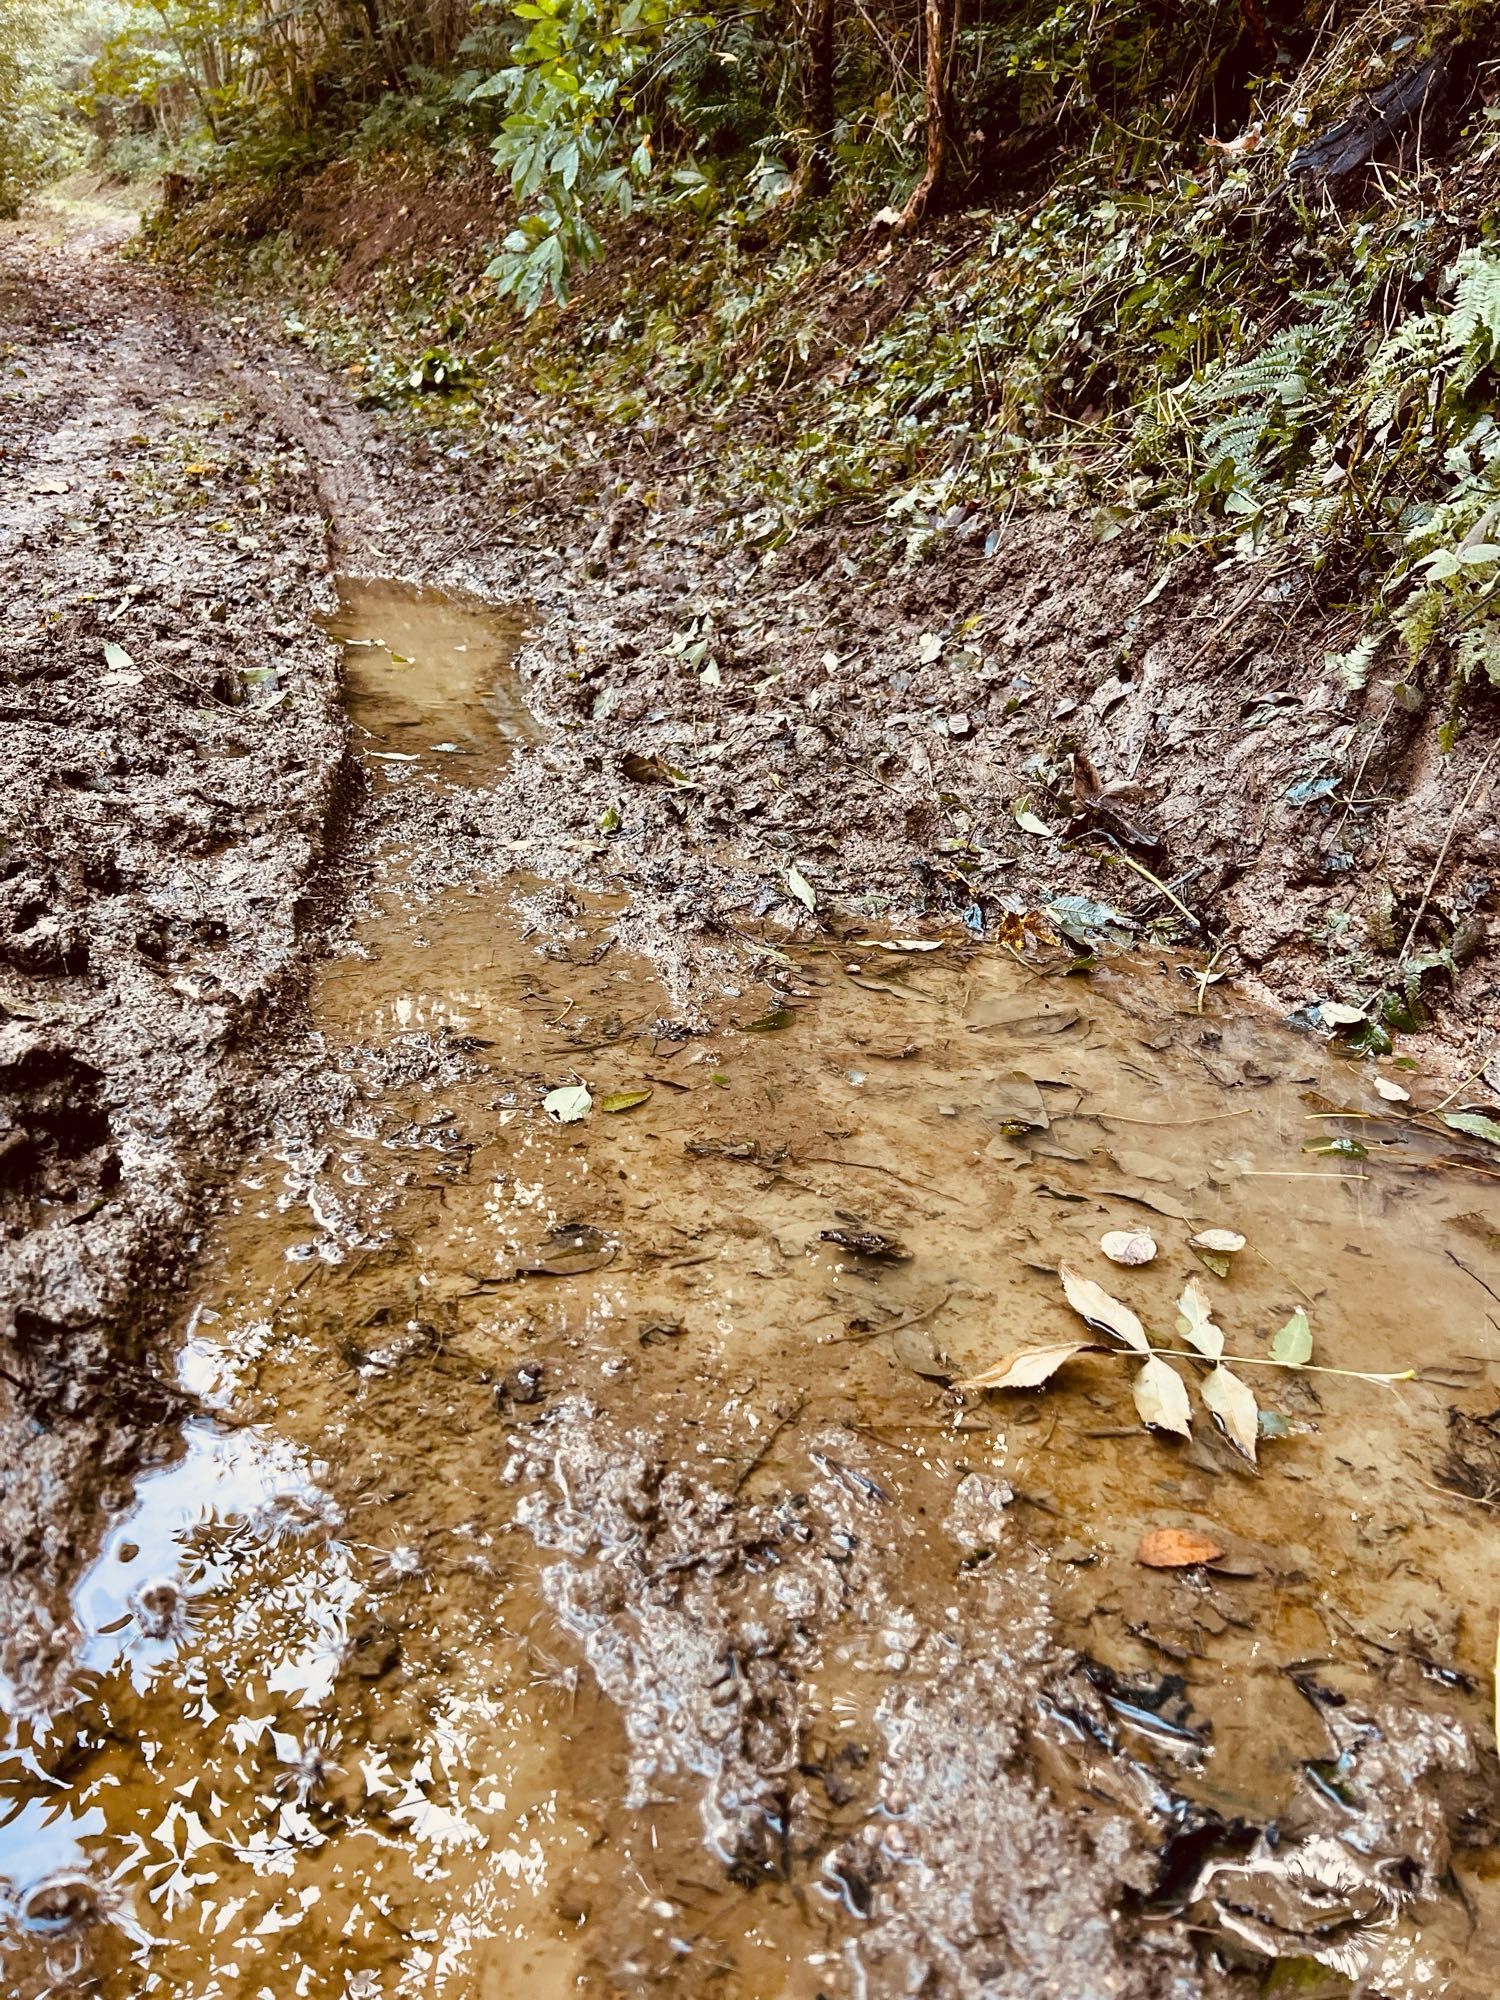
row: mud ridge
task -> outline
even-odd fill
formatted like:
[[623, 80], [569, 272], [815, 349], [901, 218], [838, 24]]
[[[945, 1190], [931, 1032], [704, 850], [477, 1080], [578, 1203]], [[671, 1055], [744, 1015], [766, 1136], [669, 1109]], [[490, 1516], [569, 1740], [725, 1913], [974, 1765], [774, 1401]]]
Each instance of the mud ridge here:
[[304, 457], [210, 358], [162, 292], [86, 252], [75, 262], [22, 236], [6, 246], [0, 333], [8, 359], [0, 420], [8, 486], [0, 524], [10, 591], [3, 624], [4, 846], [0, 861], [0, 1174], [4, 1178], [0, 1285], [7, 1364], [0, 1501], [6, 1557], [0, 1604], [8, 1673], [40, 1685], [52, 1663], [52, 1604], [101, 1485], [128, 1474], [143, 1430], [179, 1402], [150, 1344], [193, 1246], [194, 1218], [257, 1124], [275, 1030], [303, 962], [306, 894], [323, 856], [346, 746], [332, 650], [314, 622], [332, 603], [323, 525]]

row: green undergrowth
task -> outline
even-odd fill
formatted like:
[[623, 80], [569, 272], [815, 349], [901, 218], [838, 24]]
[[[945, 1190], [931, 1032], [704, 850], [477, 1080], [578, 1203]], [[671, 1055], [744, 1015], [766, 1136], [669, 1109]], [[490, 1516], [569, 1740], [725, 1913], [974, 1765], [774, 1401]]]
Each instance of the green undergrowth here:
[[[874, 546], [920, 564], [954, 535], [988, 534], [1014, 508], [1061, 505], [1089, 512], [1102, 539], [1143, 518], [1159, 529], [1164, 555], [1206, 546], [1228, 566], [1269, 560], [1313, 578], [1321, 604], [1341, 608], [1336, 664], [1353, 687], [1378, 673], [1403, 705], [1437, 704], [1446, 743], [1500, 681], [1500, 435], [1494, 415], [1500, 376], [1500, 112], [1485, 105], [1481, 74], [1439, 150], [1365, 171], [1336, 198], [1286, 171], [1296, 149], [1424, 52], [1473, 29], [1474, 6], [1432, 5], [1397, 18], [1387, 6], [1350, 11], [1319, 58], [1260, 87], [1244, 134], [1211, 147], [1198, 134], [1131, 148], [1091, 141], [1059, 147], [1018, 189], [943, 217], [913, 239], [870, 228], [846, 189], [789, 204], [741, 164], [687, 181], [604, 230], [598, 259], [571, 295], [522, 317], [495, 293], [493, 247], [458, 262], [411, 251], [352, 289], [339, 283], [340, 255], [299, 250], [294, 221], [302, 189], [332, 155], [325, 135], [223, 174], [201, 203], [155, 226], [156, 254], [288, 302], [287, 326], [360, 375], [366, 396], [501, 431], [526, 469], [557, 470], [608, 445], [624, 485], [669, 439], [725, 538], [773, 549], [830, 518], [863, 526]], [[368, 190], [485, 170], [468, 142], [446, 156], [408, 131], [394, 156], [367, 133], [356, 151]]]

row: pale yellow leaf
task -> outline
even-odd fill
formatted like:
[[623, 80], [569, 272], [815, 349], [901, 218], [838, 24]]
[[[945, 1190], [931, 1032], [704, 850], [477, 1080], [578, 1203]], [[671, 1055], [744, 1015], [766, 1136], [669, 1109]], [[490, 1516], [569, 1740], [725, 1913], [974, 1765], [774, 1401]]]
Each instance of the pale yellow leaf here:
[[1191, 1346], [1211, 1360], [1217, 1361], [1223, 1353], [1226, 1337], [1213, 1320], [1211, 1303], [1197, 1278], [1188, 1281], [1179, 1301], [1179, 1330]]
[[1133, 1390], [1135, 1405], [1144, 1425], [1187, 1437], [1191, 1435], [1190, 1403], [1186, 1386], [1177, 1371], [1160, 1356], [1152, 1355], [1138, 1375]]
[[1007, 1356], [992, 1368], [954, 1386], [964, 1389], [1021, 1389], [1040, 1387], [1075, 1354], [1091, 1350], [1092, 1342], [1066, 1342], [1022, 1350]]
[[1202, 1398], [1229, 1439], [1252, 1464], [1256, 1459], [1259, 1413], [1254, 1395], [1247, 1384], [1220, 1363], [1202, 1384]]
[[1061, 1264], [1059, 1274], [1069, 1304], [1087, 1323], [1110, 1333], [1140, 1353], [1150, 1353], [1150, 1347], [1140, 1320], [1131, 1309], [1107, 1293], [1094, 1281], [1085, 1277], [1068, 1265]]

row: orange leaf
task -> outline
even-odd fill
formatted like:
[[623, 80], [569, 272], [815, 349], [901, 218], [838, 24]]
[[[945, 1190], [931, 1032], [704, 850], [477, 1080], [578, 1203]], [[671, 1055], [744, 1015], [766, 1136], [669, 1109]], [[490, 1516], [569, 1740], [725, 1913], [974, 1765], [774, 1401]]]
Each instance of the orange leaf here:
[[1208, 1536], [1194, 1529], [1159, 1528], [1147, 1532], [1141, 1539], [1136, 1552], [1136, 1560], [1145, 1566], [1163, 1569], [1180, 1569], [1215, 1561], [1225, 1554], [1223, 1547]]

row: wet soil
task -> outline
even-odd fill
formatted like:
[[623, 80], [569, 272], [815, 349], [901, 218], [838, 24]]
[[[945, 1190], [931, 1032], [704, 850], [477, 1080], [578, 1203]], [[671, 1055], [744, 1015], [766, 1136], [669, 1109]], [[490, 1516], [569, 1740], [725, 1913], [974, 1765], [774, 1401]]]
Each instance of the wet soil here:
[[[309, 1009], [322, 1060], [232, 1188], [187, 1299], [179, 1377], [203, 1410], [113, 1523], [73, 1594], [74, 1669], [65, 1695], [12, 1721], [0, 1837], [14, 1990], [176, 1994], [609, 1992], [1188, 1996], [1258, 1990], [1267, 1964], [1393, 1996], [1486, 1993], [1493, 1785], [1487, 1673], [1496, 1614], [1485, 1507], [1452, 1485], [1448, 1408], [1489, 1408], [1500, 1270], [1486, 1172], [1313, 1043], [1247, 1018], [1170, 958], [1080, 977], [1062, 952], [1021, 960], [957, 936], [847, 935], [780, 956], [776, 1009], [732, 1008], [707, 1032], [676, 1019], [649, 965], [619, 944], [619, 905], [529, 876], [429, 893], [401, 831], [403, 802], [463, 792], [466, 741], [486, 778], [525, 755], [503, 621], [432, 594], [349, 582], [337, 619], [371, 799], [357, 817], [370, 913], [316, 976]], [[1186, 1445], [1141, 1429], [1121, 1354], [1082, 1355], [1044, 1396], [995, 1398], [953, 1387], [1017, 1346], [1081, 1332], [1059, 1297], [1060, 1260], [1104, 1278], [1173, 1346], [1174, 1299], [1196, 1273], [1272, 1420], [1254, 1470], [1199, 1411]], [[1301, 1303], [1327, 1365], [1425, 1375], [1401, 1385], [1255, 1369], [1271, 1333]], [[1215, 1559], [1177, 1574], [1140, 1565], [1141, 1535], [1164, 1525], [1207, 1533]], [[1137, 1271], [1110, 1267], [1096, 1246], [1109, 1227], [1152, 1231], [1159, 1255]], [[1197, 1228], [1232, 1225], [1249, 1240], [1221, 1278], [1188, 1247]], [[1308, 1135], [1365, 1135], [1365, 1159], [1307, 1152]], [[583, 1084], [592, 1104], [567, 1124], [552, 1093]]]
[[6, 242], [0, 277], [0, 433], [7, 479], [0, 528], [8, 589], [0, 634], [0, 800], [0, 1326], [7, 1348], [0, 1510], [5, 1526], [0, 1598], [5, 1670], [44, 1681], [52, 1658], [46, 1596], [67, 1574], [79, 1513], [91, 1514], [101, 1482], [127, 1472], [142, 1424], [172, 1406], [173, 1390], [152, 1363], [152, 1303], [183, 1268], [200, 1199], [255, 1130], [266, 1042], [299, 956], [304, 895], [327, 838], [345, 740], [333, 658], [312, 617], [331, 605], [319, 505], [300, 450], [242, 396], [237, 379], [154, 287], [135, 287], [99, 260], [130, 219], [101, 205], [51, 212]]
[[[566, 315], [521, 329], [487, 304], [485, 237], [472, 183], [414, 189], [408, 178], [341, 164], [314, 179], [253, 254], [281, 275], [244, 337], [309, 405], [308, 450], [338, 471], [341, 517], [360, 517], [371, 570], [423, 575], [535, 607], [521, 664], [531, 702], [547, 720], [558, 781], [542, 816], [600, 851], [596, 866], [662, 915], [658, 938], [682, 963], [670, 983], [684, 997], [748, 921], [807, 922], [786, 884], [793, 863], [829, 908], [959, 920], [992, 937], [1013, 911], [1046, 906], [1077, 933], [1201, 949], [1279, 1012], [1403, 991], [1396, 1013], [1405, 1050], [1492, 1106], [1498, 1086], [1477, 1076], [1500, 1042], [1500, 963], [1495, 940], [1495, 702], [1481, 691], [1465, 704], [1457, 745], [1441, 750], [1442, 696], [1414, 697], [1388, 659], [1354, 692], [1329, 660], [1350, 645], [1357, 585], [1206, 547], [1175, 550], [1113, 509], [948, 508], [912, 490], [864, 498], [795, 529], [796, 495], [758, 484], [768, 451], [823, 430], [845, 371], [879, 369], [879, 317], [914, 288], [952, 282], [975, 225], [956, 218], [928, 242], [834, 259], [806, 299], [808, 354], [789, 351], [785, 399], [704, 387], [705, 356], [733, 379], [734, 351], [683, 303], [655, 368], [605, 364], [614, 324], [637, 330], [675, 245], [643, 223], [620, 234]], [[410, 304], [433, 294], [461, 301], [487, 384], [474, 399], [403, 395], [386, 377], [446, 331], [422, 325]], [[343, 378], [282, 368], [286, 326], [350, 365]], [[176, 255], [220, 226], [212, 197], [183, 219]]]
[[[14, 542], [41, 736], [7, 767], [28, 868], [67, 868], [43, 885], [88, 952], [47, 975], [16, 958], [5, 1034], [104, 1079], [26, 1097], [10, 1259], [53, 1371], [7, 1378], [10, 1719], [0, 1779], [0, 1954], [18, 1995], [612, 1992], [1191, 1996], [1255, 1990], [1477, 1996], [1494, 1991], [1491, 1413], [1500, 1270], [1489, 1154], [1440, 1125], [1441, 1086], [1386, 1063], [1412, 1102], [1164, 954], [1089, 969], [1035, 926], [981, 947], [960, 925], [892, 925], [893, 896], [803, 925], [783, 843], [752, 894], [742, 836], [700, 843], [704, 790], [657, 717], [647, 766], [606, 766], [546, 700], [547, 671], [485, 603], [504, 564], [488, 524], [438, 537], [406, 447], [291, 360], [192, 326], [142, 278], [38, 265], [26, 243], [9, 246]], [[1022, 1344], [1083, 1337], [1060, 1295], [1061, 1261], [1105, 1282], [1172, 1348], [1182, 1285], [1199, 1277], [1268, 1419], [1253, 1468], [1209, 1421], [1195, 1360], [1191, 1440], [1144, 1431], [1122, 1352], [1082, 1353], [1036, 1395], [956, 1387]], [[1323, 1366], [1420, 1377], [1396, 1384], [1256, 1366], [1299, 1304]], [[1140, 1563], [1143, 1534], [1191, 1530], [1219, 1553], [1179, 1572]], [[172, 932], [160, 972], [138, 930], [157, 901], [228, 933]], [[77, 760], [111, 744], [110, 798], [62, 781], [54, 739]], [[1145, 1224], [1160, 1248], [1139, 1270], [1107, 1264], [1099, 1237]], [[1222, 1277], [1188, 1243], [1206, 1225], [1246, 1236]], [[130, 422], [147, 437], [157, 487], [122, 481]], [[219, 792], [198, 760], [255, 727]], [[204, 852], [164, 808], [206, 792]], [[336, 597], [323, 518], [338, 511], [347, 575]]]

